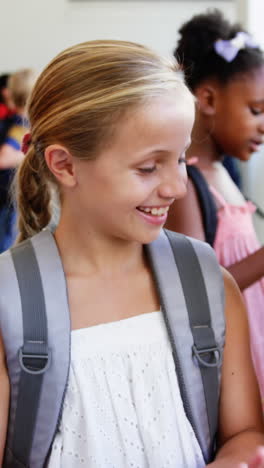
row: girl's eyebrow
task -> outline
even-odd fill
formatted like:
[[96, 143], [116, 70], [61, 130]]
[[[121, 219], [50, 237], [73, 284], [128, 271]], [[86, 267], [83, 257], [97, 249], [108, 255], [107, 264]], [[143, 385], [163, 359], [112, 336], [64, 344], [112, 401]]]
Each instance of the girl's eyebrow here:
[[[170, 151], [169, 150], [161, 149], [156, 148], [155, 150], [154, 148], [149, 152], [148, 152], [137, 161], [136, 164], [152, 158], [159, 154], [166, 154]], [[190, 146], [192, 142], [191, 140], [191, 138], [183, 149], [182, 153], [184, 153]]]
[[153, 158], [157, 155], [165, 154], [168, 153], [168, 150], [158, 149], [154, 149], [149, 152], [147, 152], [143, 155], [141, 155], [135, 163], [138, 164], [139, 164], [142, 162], [144, 162]]

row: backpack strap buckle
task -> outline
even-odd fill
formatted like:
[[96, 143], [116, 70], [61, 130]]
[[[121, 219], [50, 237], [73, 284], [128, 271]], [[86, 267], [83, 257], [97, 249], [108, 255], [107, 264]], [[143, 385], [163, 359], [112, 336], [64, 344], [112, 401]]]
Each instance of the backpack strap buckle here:
[[[200, 349], [199, 350], [195, 344], [192, 346], [193, 356], [197, 359], [199, 366], [208, 367], [218, 367], [221, 365], [222, 359], [222, 354], [220, 348], [217, 346], [209, 347]], [[203, 358], [203, 356], [206, 356], [206, 359]]]
[[24, 351], [22, 346], [19, 350], [19, 362], [22, 369], [27, 373], [36, 375], [45, 373], [48, 368], [49, 368], [51, 360], [51, 353], [49, 349], [42, 353], [29, 353]]

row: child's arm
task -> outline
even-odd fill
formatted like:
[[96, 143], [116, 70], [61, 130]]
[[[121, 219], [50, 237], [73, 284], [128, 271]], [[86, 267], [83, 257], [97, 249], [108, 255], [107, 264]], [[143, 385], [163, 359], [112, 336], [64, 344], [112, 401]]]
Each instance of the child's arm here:
[[17, 167], [23, 159], [24, 155], [20, 150], [14, 149], [11, 145], [7, 144], [3, 144], [0, 149], [0, 170], [8, 169]]
[[24, 155], [20, 150], [24, 134], [25, 134], [28, 129], [19, 124], [13, 124], [9, 130], [3, 143], [0, 148], [0, 170], [8, 169], [17, 167], [23, 159]]
[[228, 270], [232, 275], [235, 279], [241, 290], [246, 288], [255, 282], [261, 279], [264, 275], [264, 247], [262, 247], [241, 261], [234, 264], [229, 267]]
[[8, 419], [9, 401], [9, 381], [5, 363], [4, 349], [2, 339], [0, 334], [0, 466], [2, 466], [6, 437]]
[[[211, 463], [209, 468], [238, 468], [241, 462], [248, 463], [256, 451], [258, 446], [264, 444], [264, 430], [259, 392], [251, 360], [247, 322], [244, 304], [241, 298], [241, 294], [231, 275], [224, 271], [224, 275], [226, 295], [226, 343], [224, 352], [219, 415], [219, 450], [215, 462]], [[264, 467], [264, 456], [262, 450], [261, 457], [261, 464], [254, 463], [247, 466], [257, 468]]]
[[[188, 183], [187, 194], [183, 199], [177, 200], [173, 203], [168, 212], [168, 217], [165, 228], [196, 238], [200, 240], [205, 240], [205, 236], [200, 205], [192, 182], [189, 178]], [[240, 289], [243, 290], [255, 282], [261, 279], [264, 275], [264, 246], [254, 253], [248, 256], [244, 259], [226, 268], [232, 275], [235, 279]]]

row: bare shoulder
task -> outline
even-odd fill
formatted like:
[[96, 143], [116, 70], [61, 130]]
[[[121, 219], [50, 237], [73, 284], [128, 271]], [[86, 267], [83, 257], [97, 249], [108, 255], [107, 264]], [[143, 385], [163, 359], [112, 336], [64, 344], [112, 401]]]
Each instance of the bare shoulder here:
[[242, 294], [234, 278], [227, 270], [221, 267], [224, 282], [225, 294], [225, 307], [226, 329], [226, 343], [225, 350], [234, 353], [237, 348], [233, 343], [237, 343], [241, 347], [243, 352], [247, 353], [249, 348], [249, 335], [247, 315], [246, 308]]
[[201, 212], [199, 202], [195, 188], [191, 180], [188, 178], [187, 189], [187, 193], [182, 199], [176, 200], [174, 202], [171, 206], [168, 214], [168, 218], [165, 227], [170, 230], [184, 234], [205, 241], [205, 235], [203, 225]]
[[223, 443], [238, 433], [246, 430], [251, 427], [257, 430], [263, 430], [263, 425], [260, 398], [258, 387], [252, 363], [249, 341], [249, 335], [247, 317], [245, 305], [239, 289], [233, 277], [226, 270], [222, 269], [224, 281], [226, 302], [225, 306], [226, 326], [226, 339], [223, 362], [220, 402], [220, 411], [219, 416], [220, 426], [219, 431], [220, 443]]
[[243, 300], [242, 295], [235, 280], [231, 274], [223, 267], [220, 267], [222, 272], [224, 282], [226, 298], [226, 304], [230, 306], [230, 302], [232, 303], [237, 301], [241, 306], [241, 301], [242, 299], [242, 304], [244, 304]]
[[[227, 323], [233, 324], [233, 322], [240, 327], [245, 328], [246, 334], [248, 334], [248, 325], [246, 308], [243, 296], [239, 288], [237, 283], [234, 278], [224, 267], [220, 267], [222, 272], [224, 282], [225, 294], [225, 314]], [[232, 332], [228, 328], [228, 333]]]

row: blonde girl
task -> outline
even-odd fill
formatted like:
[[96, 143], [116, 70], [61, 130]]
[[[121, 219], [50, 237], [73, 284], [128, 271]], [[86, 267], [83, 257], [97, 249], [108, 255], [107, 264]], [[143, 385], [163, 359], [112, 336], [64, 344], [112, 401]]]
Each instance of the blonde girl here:
[[[55, 436], [47, 464], [49, 468], [89, 467], [114, 468], [135, 467], [145, 468], [178, 467], [201, 468], [205, 465], [199, 445], [184, 412], [173, 361], [171, 348], [149, 262], [144, 254], [143, 247], [157, 238], [166, 220], [169, 206], [186, 192], [185, 150], [189, 144], [194, 115], [193, 98], [181, 79], [176, 62], [164, 59], [145, 47], [128, 42], [110, 41], [95, 41], [74, 46], [59, 54], [40, 75], [29, 101], [30, 135], [25, 142], [26, 156], [17, 176], [17, 195], [19, 214], [20, 242], [38, 233], [48, 225], [51, 214], [49, 208], [52, 192], [56, 189], [61, 201], [61, 215], [54, 236], [61, 258], [66, 279], [71, 322], [71, 360], [69, 378], [60, 425]], [[263, 450], [256, 448], [263, 443], [263, 428], [257, 387], [249, 355], [247, 328], [243, 304], [237, 286], [227, 273], [223, 272], [226, 297], [226, 318], [227, 328], [222, 377], [219, 416], [218, 449], [212, 468], [241, 467], [241, 460], [247, 461], [250, 468], [264, 467]], [[0, 459], [3, 455], [8, 420], [9, 380], [5, 360], [5, 336], [2, 336], [0, 352]], [[6, 312], [1, 291], [1, 317]]]

